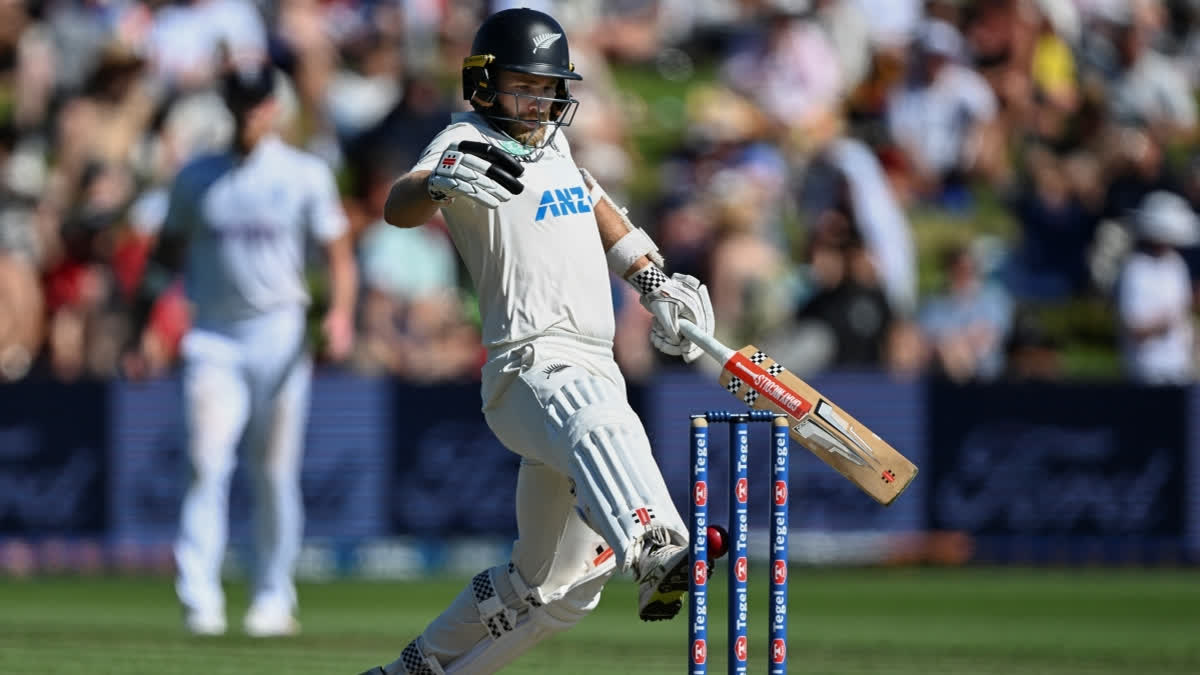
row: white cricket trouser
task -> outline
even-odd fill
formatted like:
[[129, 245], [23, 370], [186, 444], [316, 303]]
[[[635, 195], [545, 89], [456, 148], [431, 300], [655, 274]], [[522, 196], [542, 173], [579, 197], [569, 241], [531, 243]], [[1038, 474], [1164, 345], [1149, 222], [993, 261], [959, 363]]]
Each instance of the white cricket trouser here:
[[[577, 623], [595, 607], [606, 580], [628, 564], [633, 542], [650, 528], [665, 528], [678, 540], [686, 542], [688, 533], [668, 494], [641, 422], [627, 402], [624, 380], [612, 356], [611, 346], [571, 336], [544, 336], [492, 358], [483, 370], [484, 413], [491, 429], [505, 446], [522, 457], [515, 498], [519, 537], [514, 545], [509, 573], [503, 565], [478, 575], [386, 672], [422, 672], [420, 664], [431, 658], [449, 675], [493, 673], [542, 640]], [[508, 611], [511, 620], [496, 619]], [[637, 607], [629, 606], [631, 621]]]
[[297, 601], [292, 576], [303, 530], [303, 509], [300, 482], [303, 434], [307, 418], [312, 364], [304, 343], [305, 308], [289, 307], [219, 326], [196, 324], [183, 339], [182, 348], [187, 450], [193, 474], [182, 505], [180, 532], [174, 549], [178, 568], [177, 593], [185, 607], [205, 611], [224, 611], [220, 573], [227, 542], [229, 490], [240, 444], [252, 470], [255, 532], [255, 552], [252, 601], [291, 610]]

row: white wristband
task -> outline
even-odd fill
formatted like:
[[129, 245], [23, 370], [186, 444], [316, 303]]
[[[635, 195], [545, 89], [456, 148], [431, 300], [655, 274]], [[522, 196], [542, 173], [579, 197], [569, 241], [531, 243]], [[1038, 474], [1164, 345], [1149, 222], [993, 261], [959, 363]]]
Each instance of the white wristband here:
[[606, 253], [607, 260], [610, 271], [617, 276], [624, 276], [633, 265], [643, 256], [647, 256], [657, 265], [661, 266], [663, 260], [656, 245], [646, 232], [639, 228], [633, 228], [617, 241]]

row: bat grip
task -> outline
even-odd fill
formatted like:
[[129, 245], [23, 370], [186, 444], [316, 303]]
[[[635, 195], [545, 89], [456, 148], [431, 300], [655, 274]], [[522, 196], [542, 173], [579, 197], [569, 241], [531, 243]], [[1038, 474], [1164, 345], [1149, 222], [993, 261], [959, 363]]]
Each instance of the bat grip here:
[[692, 322], [682, 318], [678, 320], [680, 331], [684, 337], [697, 345], [711, 357], [721, 364], [725, 364], [735, 352], [712, 336], [702, 331]]

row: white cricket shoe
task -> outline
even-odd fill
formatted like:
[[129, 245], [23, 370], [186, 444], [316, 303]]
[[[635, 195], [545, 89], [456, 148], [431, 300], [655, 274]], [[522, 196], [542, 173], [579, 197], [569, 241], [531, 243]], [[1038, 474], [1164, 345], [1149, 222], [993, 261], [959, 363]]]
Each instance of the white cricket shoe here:
[[244, 618], [243, 625], [244, 631], [248, 636], [261, 638], [294, 636], [300, 634], [300, 625], [290, 611], [276, 606], [260, 605], [256, 604], [251, 606]]
[[669, 620], [675, 617], [682, 607], [682, 597], [690, 585], [688, 547], [663, 542], [661, 536], [648, 535], [647, 539], [656, 539], [646, 543], [646, 548], [633, 567], [639, 587], [639, 617], [645, 621]]
[[185, 616], [185, 629], [194, 636], [217, 636], [224, 635], [226, 631], [226, 620], [223, 612], [213, 611], [187, 610]]

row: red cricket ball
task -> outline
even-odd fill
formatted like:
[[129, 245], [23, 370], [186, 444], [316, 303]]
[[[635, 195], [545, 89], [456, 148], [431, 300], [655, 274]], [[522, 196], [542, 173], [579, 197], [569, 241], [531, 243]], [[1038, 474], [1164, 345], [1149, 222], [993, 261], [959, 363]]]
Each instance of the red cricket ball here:
[[707, 536], [708, 556], [711, 561], [722, 557], [727, 553], [729, 545], [729, 536], [727, 531], [722, 527], [718, 525], [710, 525], [707, 529]]

